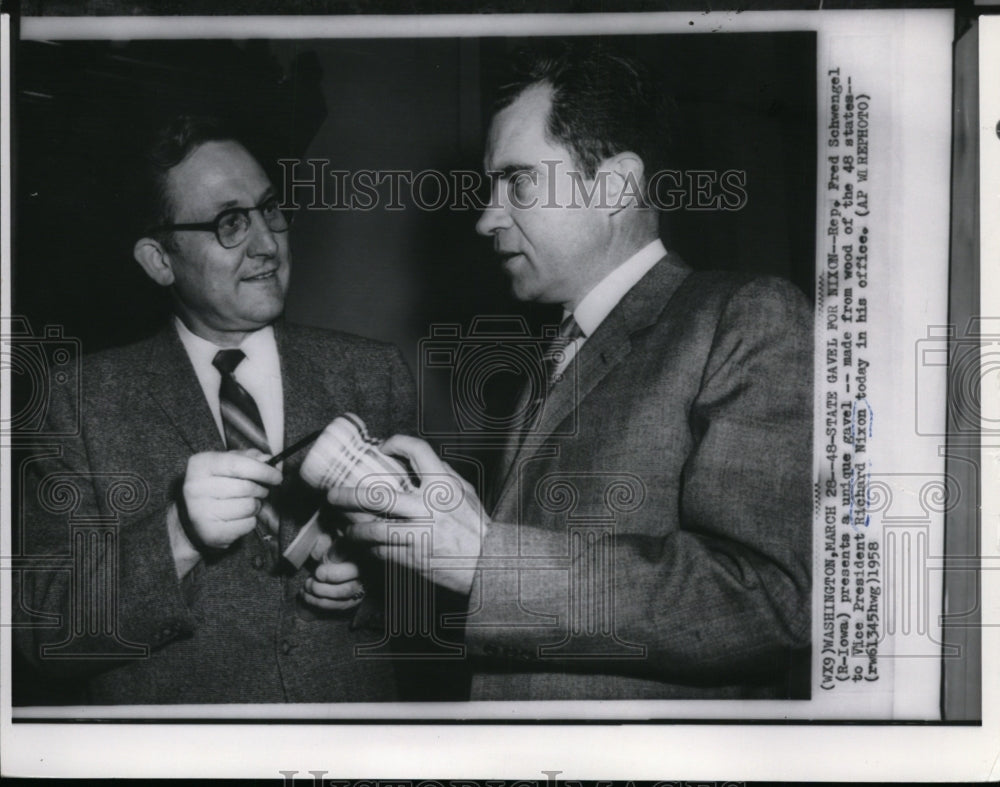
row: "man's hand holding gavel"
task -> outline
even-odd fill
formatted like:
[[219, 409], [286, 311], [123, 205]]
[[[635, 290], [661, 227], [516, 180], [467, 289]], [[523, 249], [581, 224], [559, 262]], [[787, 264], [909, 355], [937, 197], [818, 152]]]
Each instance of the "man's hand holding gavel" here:
[[[251, 449], [243, 451], [205, 452], [190, 456], [180, 491], [180, 498], [168, 514], [169, 529], [178, 576], [183, 577], [200, 560], [204, 553], [228, 549], [233, 543], [258, 527], [258, 517], [271, 489], [282, 482], [282, 473], [264, 453]], [[306, 580], [303, 590], [303, 599], [314, 606], [327, 610], [344, 611], [356, 607], [364, 596], [357, 565], [345, 559], [328, 534], [321, 533], [310, 549], [310, 556], [317, 562], [313, 577]]]
[[[368, 436], [359, 418], [349, 416], [336, 420], [321, 437], [303, 464], [303, 478], [326, 491], [329, 503], [342, 510], [352, 523], [344, 532], [346, 538], [368, 546], [376, 557], [411, 568], [434, 582], [455, 591], [469, 593], [489, 520], [473, 488], [433, 451], [425, 441], [399, 434], [380, 444]], [[414, 485], [405, 466], [393, 457], [407, 460], [420, 485]], [[429, 526], [431, 531], [431, 550], [420, 547]]]

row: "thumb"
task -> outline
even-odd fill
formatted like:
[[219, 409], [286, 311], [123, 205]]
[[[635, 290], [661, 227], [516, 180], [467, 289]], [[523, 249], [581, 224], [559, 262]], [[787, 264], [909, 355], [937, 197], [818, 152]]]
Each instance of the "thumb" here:
[[323, 556], [323, 562], [328, 563], [338, 563], [349, 562], [350, 558], [346, 547], [342, 538], [334, 538]]
[[310, 557], [316, 561], [321, 561], [333, 544], [333, 540], [331, 536], [325, 532], [321, 532], [317, 537], [310, 551]]

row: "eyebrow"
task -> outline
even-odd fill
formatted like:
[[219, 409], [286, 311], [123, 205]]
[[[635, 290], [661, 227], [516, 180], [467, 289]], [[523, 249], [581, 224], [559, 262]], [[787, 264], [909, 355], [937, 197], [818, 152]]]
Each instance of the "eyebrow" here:
[[528, 164], [510, 164], [498, 170], [494, 169], [490, 170], [488, 174], [499, 174], [501, 178], [508, 180], [514, 175], [526, 171], [532, 171], [536, 169], [535, 165]]
[[214, 207], [217, 214], [234, 207], [239, 207], [239, 200], [228, 200], [222, 203], [217, 203]]

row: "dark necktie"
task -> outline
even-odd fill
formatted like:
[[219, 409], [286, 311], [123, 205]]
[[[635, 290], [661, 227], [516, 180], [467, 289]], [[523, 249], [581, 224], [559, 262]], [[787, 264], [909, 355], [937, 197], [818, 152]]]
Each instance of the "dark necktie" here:
[[529, 378], [522, 388], [511, 421], [511, 431], [496, 473], [491, 474], [486, 498], [495, 504], [495, 498], [514, 458], [528, 437], [534, 433], [543, 412], [546, 399], [554, 386], [562, 380], [562, 374], [556, 372], [571, 342], [585, 335], [573, 316], [569, 314], [562, 322], [557, 333], [544, 348], [541, 359], [543, 364], [544, 379], [539, 390], [535, 390], [535, 386]]
[[[213, 360], [213, 365], [220, 371], [221, 379], [219, 398], [222, 422], [227, 450], [256, 449], [268, 455], [271, 451], [259, 410], [253, 398], [235, 378], [233, 373], [246, 356], [240, 349], [219, 350]], [[264, 524], [268, 530], [257, 530], [266, 541], [272, 539], [268, 531], [277, 532], [278, 518], [271, 503], [265, 502], [258, 515], [258, 522]]]
[[544, 408], [544, 404], [554, 386], [562, 380], [562, 373], [557, 370], [564, 358], [568, 347], [576, 339], [584, 335], [571, 312], [561, 323], [557, 334], [550, 340], [542, 354], [543, 366], [545, 377], [543, 385], [529, 404], [530, 390], [532, 386], [528, 384], [523, 392], [518, 412], [525, 412], [526, 417], [522, 424], [522, 442], [527, 432], [535, 426]]
[[574, 340], [583, 336], [582, 330], [571, 312], [561, 323], [557, 335], [550, 341], [543, 354], [543, 361], [545, 365], [546, 377], [546, 393], [553, 384], [561, 380], [561, 374], [557, 374], [556, 370], [565, 355], [567, 349]]
[[565, 356], [566, 351], [572, 341], [584, 335], [571, 313], [561, 323], [558, 333], [549, 341], [542, 353], [544, 380], [538, 391], [530, 380], [526, 381], [515, 410], [521, 417], [515, 428], [520, 433], [518, 445], [524, 440], [537, 423], [543, 409], [545, 401], [554, 385], [562, 379], [562, 375], [555, 371]]

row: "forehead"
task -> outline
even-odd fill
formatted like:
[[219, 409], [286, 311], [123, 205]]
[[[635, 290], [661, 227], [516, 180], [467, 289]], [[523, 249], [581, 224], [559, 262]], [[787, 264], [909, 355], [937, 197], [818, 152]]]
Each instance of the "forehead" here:
[[491, 123], [486, 145], [485, 164], [487, 170], [499, 170], [512, 165], [535, 165], [544, 160], [570, 161], [571, 156], [565, 147], [551, 139], [546, 128], [552, 104], [552, 87], [546, 84], [539, 84], [528, 87], [509, 105], [496, 114]]
[[167, 173], [167, 188], [171, 202], [175, 207], [175, 221], [193, 220], [210, 218], [219, 211], [235, 205], [253, 206], [271, 185], [267, 175], [253, 156], [241, 145], [234, 141], [210, 141], [199, 145], [183, 160]]

